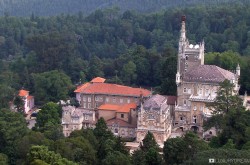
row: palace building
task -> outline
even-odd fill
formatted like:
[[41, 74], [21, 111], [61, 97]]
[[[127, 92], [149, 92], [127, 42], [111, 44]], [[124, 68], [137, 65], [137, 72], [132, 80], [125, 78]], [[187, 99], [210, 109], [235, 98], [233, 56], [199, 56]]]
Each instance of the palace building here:
[[186, 19], [184, 15], [182, 18], [180, 37], [179, 42], [177, 69], [176, 77], [177, 93], [177, 103], [175, 108], [174, 125], [174, 129], [179, 129], [183, 131], [189, 130], [193, 130], [202, 132], [203, 119], [211, 116], [211, 111], [206, 107], [206, 103], [214, 101], [216, 97], [219, 87], [219, 83], [223, 82], [225, 79], [229, 80], [234, 84], [234, 88], [233, 93], [237, 94], [239, 90], [238, 80], [240, 75], [240, 69], [239, 64], [236, 68], [236, 70], [234, 73], [214, 65], [204, 65], [204, 49], [205, 45], [204, 41], [198, 44], [190, 44], [186, 36], [185, 23]]

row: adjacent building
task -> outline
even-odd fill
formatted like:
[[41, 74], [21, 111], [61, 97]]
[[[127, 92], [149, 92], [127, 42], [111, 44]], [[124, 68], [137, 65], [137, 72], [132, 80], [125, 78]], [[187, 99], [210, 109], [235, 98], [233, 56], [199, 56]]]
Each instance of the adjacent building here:
[[[151, 91], [141, 88], [134, 88], [126, 86], [115, 84], [105, 83], [105, 78], [97, 77], [92, 80], [77, 87], [75, 91], [76, 95], [76, 98], [80, 104], [80, 108], [68, 107], [63, 107], [63, 117], [62, 122], [64, 135], [67, 136], [75, 129], [84, 128], [91, 128], [95, 127], [96, 122], [99, 118], [103, 117], [106, 121], [108, 126], [112, 132], [117, 135], [124, 137], [135, 137], [135, 132], [137, 121], [137, 115], [136, 111], [139, 104], [140, 106], [141, 101], [146, 99], [151, 96]], [[79, 114], [79, 117], [75, 116], [75, 114]]]

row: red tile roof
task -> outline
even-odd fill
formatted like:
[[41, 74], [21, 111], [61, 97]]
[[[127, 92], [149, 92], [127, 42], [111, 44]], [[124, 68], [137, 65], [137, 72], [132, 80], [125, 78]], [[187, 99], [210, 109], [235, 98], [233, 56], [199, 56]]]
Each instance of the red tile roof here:
[[104, 104], [99, 107], [98, 110], [103, 110], [114, 111], [118, 112], [129, 113], [130, 111], [130, 109], [134, 109], [138, 106], [134, 103], [130, 103], [130, 104], [119, 105], [109, 104]]
[[107, 125], [108, 126], [112, 126], [114, 124], [118, 124], [120, 128], [121, 127], [125, 127], [136, 128], [136, 125], [129, 124], [129, 123], [120, 119], [114, 118], [115, 119], [111, 119], [106, 121]]
[[86, 83], [85, 83], [81, 85], [80, 84], [74, 92], [78, 93], [82, 91], [91, 84], [88, 82]]
[[95, 77], [97, 78], [94, 78], [90, 81], [93, 83], [104, 83], [106, 79], [99, 77]]
[[35, 97], [30, 95], [26, 98], [29, 100], [33, 99]]
[[139, 88], [134, 88], [126, 86], [114, 84], [104, 83], [96, 83], [85, 85], [88, 83], [86, 83], [76, 89], [75, 92], [78, 93], [76, 92], [87, 94], [101, 94], [116, 95], [120, 95], [131, 96], [140, 97], [141, 95], [145, 97], [149, 96], [151, 93], [150, 91], [145, 89]]
[[20, 90], [19, 91], [19, 96], [22, 97], [29, 95], [29, 91], [23, 90], [24, 89]]

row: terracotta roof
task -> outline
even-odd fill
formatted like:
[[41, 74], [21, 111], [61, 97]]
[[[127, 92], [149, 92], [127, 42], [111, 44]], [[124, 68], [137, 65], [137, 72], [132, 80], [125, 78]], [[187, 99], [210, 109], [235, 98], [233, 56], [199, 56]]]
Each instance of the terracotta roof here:
[[23, 90], [19, 90], [19, 96], [23, 97], [29, 95], [29, 91], [28, 91], [21, 89]]
[[114, 118], [115, 119], [111, 119], [106, 121], [107, 125], [108, 126], [112, 126], [114, 124], [118, 124], [120, 128], [121, 127], [125, 127], [136, 128], [136, 125], [129, 124], [129, 123], [120, 119]]
[[150, 91], [145, 89], [139, 88], [134, 88], [126, 86], [114, 84], [104, 83], [92, 83], [94, 84], [85, 85], [81, 86], [74, 91], [77, 92], [87, 94], [101, 94], [118, 95], [131, 96], [140, 97], [141, 95], [145, 97], [148, 97], [151, 93]]
[[30, 95], [26, 98], [29, 100], [33, 99], [35, 97]]
[[85, 83], [81, 85], [80, 84], [74, 92], [78, 93], [79, 92], [80, 92], [90, 85], [90, 83], [89, 82]]
[[184, 81], [193, 82], [210, 82], [217, 83], [222, 82], [226, 79], [230, 80], [234, 78], [235, 74], [231, 72], [214, 65], [200, 65], [196, 67], [194, 67], [189, 71], [184, 74]]
[[130, 103], [130, 104], [119, 105], [109, 104], [104, 104], [99, 107], [98, 110], [106, 110], [111, 111], [122, 112], [129, 113], [130, 111], [130, 109], [134, 109], [138, 106], [134, 103]]
[[165, 97], [161, 95], [157, 94], [155, 95], [154, 95], [150, 98], [144, 102], [143, 107], [148, 108], [152, 108], [150, 107], [155, 108], [160, 108], [162, 103], [166, 100], [166, 97]]
[[95, 77], [97, 78], [94, 78], [90, 81], [93, 83], [104, 83], [106, 79], [99, 77]]

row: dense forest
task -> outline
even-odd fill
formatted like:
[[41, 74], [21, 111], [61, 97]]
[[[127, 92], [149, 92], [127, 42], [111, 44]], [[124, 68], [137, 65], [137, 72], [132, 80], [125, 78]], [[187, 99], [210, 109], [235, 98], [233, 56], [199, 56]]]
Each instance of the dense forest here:
[[65, 14], [74, 14], [81, 11], [84, 15], [88, 15], [98, 9], [102, 9], [113, 8], [113, 7], [118, 8], [123, 12], [127, 10], [134, 10], [140, 12], [147, 13], [158, 12], [158, 11], [176, 7], [187, 7], [201, 5], [212, 6], [224, 4], [229, 4], [233, 5], [236, 4], [240, 4], [244, 5], [244, 4], [248, 3], [248, 0], [208, 0], [210, 1], [202, 0], [177, 0], [179, 1], [173, 0], [134, 0], [71, 0], [73, 1], [65, 0], [7, 0], [0, 0], [0, 15], [8, 14], [14, 16], [29, 16], [34, 13], [37, 16], [49, 16], [56, 15], [64, 13]]
[[[31, 94], [35, 94], [36, 100], [40, 102], [57, 101], [60, 99], [66, 99], [68, 95], [73, 96], [74, 85], [88, 81], [97, 76], [105, 77], [108, 82], [136, 86], [141, 86], [164, 94], [175, 95], [176, 51], [178, 46], [178, 42], [180, 27], [180, 18], [184, 13], [187, 18], [187, 35], [191, 43], [197, 43], [205, 40], [206, 58], [205, 63], [210, 64], [215, 64], [229, 70], [234, 70], [239, 62], [241, 69], [241, 95], [246, 91], [250, 92], [249, 62], [250, 54], [250, 16], [249, 5], [241, 6], [243, 5], [234, 6], [224, 5], [213, 8], [207, 7], [195, 7], [179, 9], [179, 8], [153, 14], [137, 14], [131, 11], [127, 11], [119, 15], [119, 9], [105, 10], [98, 10], [86, 17], [79, 13], [75, 15], [61, 15], [45, 18], [32, 15], [28, 18], [8, 16], [7, 15], [0, 18], [0, 78], [0, 89], [5, 92], [0, 95], [1, 99], [1, 106], [6, 107], [16, 91], [22, 88], [30, 90]], [[60, 81], [61, 76], [65, 76], [64, 81]], [[61, 91], [61, 96], [57, 96], [57, 91]]]

